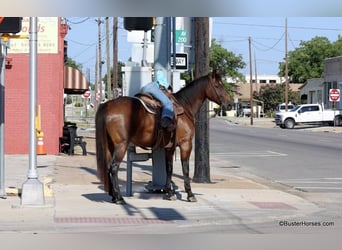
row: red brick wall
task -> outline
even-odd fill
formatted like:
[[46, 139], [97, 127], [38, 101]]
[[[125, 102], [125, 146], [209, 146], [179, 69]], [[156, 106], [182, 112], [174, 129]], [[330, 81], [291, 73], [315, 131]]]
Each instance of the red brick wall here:
[[[37, 105], [41, 105], [41, 127], [44, 134], [44, 143], [47, 154], [58, 154], [59, 138], [61, 136], [63, 123], [63, 72], [64, 60], [63, 58], [64, 36], [59, 26], [58, 50], [58, 54], [38, 54], [37, 73]], [[29, 59], [29, 54], [8, 54], [7, 58], [11, 58], [11, 67], [6, 69], [5, 76], [5, 154], [29, 154]]]

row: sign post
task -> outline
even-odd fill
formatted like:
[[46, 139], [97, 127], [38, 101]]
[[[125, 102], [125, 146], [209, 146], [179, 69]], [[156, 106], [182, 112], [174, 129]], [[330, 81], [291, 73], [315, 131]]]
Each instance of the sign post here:
[[5, 61], [7, 49], [7, 43], [3, 43], [1, 39], [0, 40], [0, 198], [6, 198], [5, 186], [4, 185], [5, 177], [4, 179], [5, 169], [5, 160], [4, 153], [5, 155], [4, 146], [4, 138], [5, 132], [4, 134], [5, 112]]
[[21, 28], [21, 17], [0, 17], [0, 198], [6, 198], [6, 194], [4, 182], [5, 180], [4, 176], [5, 174], [5, 142], [4, 138], [5, 134], [4, 130], [5, 120], [5, 68], [6, 64], [5, 61], [7, 54], [7, 50], [9, 46], [8, 42], [10, 38], [15, 38], [13, 37], [22, 38], [14, 34], [19, 32]]

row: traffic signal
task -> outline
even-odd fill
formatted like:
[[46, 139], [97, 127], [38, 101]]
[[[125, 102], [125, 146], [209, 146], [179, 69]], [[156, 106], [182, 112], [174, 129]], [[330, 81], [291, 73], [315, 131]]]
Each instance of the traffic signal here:
[[0, 33], [17, 33], [21, 31], [22, 19], [22, 17], [0, 17]]
[[68, 42], [64, 40], [64, 62], [65, 64], [68, 58], [67, 52], [68, 46]]
[[124, 28], [129, 31], [136, 30], [140, 30], [147, 31], [152, 29], [153, 25], [153, 17], [125, 17], [124, 20]]

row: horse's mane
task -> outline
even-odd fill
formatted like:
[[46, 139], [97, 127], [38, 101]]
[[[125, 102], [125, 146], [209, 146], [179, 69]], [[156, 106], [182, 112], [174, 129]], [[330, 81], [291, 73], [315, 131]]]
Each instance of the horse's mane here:
[[173, 94], [180, 104], [191, 102], [190, 99], [195, 98], [197, 98], [197, 92], [201, 90], [202, 88], [202, 86], [200, 85], [207, 83], [208, 79], [210, 76], [210, 74], [209, 74], [202, 76], [192, 81], [175, 93]]

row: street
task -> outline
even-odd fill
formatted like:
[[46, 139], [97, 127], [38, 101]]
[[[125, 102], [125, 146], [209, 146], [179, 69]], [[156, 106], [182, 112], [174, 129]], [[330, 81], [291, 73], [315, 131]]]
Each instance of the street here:
[[342, 133], [334, 133], [314, 132], [301, 129], [286, 130], [275, 127], [265, 127], [239, 126], [223, 119], [211, 119], [210, 142], [211, 159], [218, 159], [230, 162], [228, 168], [237, 172], [247, 172], [266, 179], [279, 183], [307, 192], [342, 192], [342, 171], [341, 167], [342, 137]]

